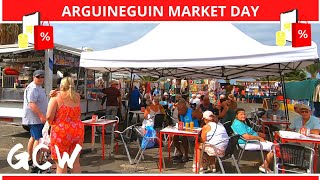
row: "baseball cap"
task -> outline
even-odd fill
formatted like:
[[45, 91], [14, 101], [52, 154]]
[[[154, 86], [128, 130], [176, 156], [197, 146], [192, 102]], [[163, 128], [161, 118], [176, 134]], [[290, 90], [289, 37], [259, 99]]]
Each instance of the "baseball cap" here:
[[35, 71], [34, 71], [33, 75], [34, 77], [42, 75], [43, 77], [45, 74], [46, 73], [42, 70], [37, 70]]
[[303, 104], [302, 103], [300, 107], [301, 111], [303, 109], [309, 110], [310, 112], [311, 108], [307, 105]]
[[166, 96], [169, 94], [166, 92], [165, 91], [163, 95]]
[[212, 121], [213, 119], [214, 114], [210, 111], [205, 111], [203, 114], [203, 118], [208, 120]]

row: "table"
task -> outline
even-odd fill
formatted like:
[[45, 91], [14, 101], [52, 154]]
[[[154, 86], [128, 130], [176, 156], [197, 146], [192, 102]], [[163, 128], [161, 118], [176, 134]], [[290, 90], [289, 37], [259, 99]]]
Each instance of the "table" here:
[[287, 120], [277, 120], [265, 119], [259, 118], [259, 120], [262, 126], [262, 131], [265, 135], [266, 131], [265, 133], [265, 126], [268, 125], [286, 125], [287, 127], [288, 129], [288, 127], [291, 123]]
[[[116, 126], [116, 129], [118, 129], [118, 121], [116, 120], [110, 120], [106, 119], [98, 120], [99, 121], [94, 123], [90, 122], [93, 121], [91, 119], [83, 121], [82, 121], [85, 126], [91, 126], [92, 128], [92, 145], [91, 143], [92, 151], [94, 146], [95, 140], [95, 127], [101, 126], [102, 128], [102, 138], [101, 142], [102, 146], [102, 158], [104, 161], [105, 151], [104, 153], [105, 133], [105, 126], [107, 126], [111, 125]], [[111, 149], [109, 152], [109, 156], [111, 156], [111, 152], [113, 152], [114, 133], [114, 128], [112, 128], [111, 137]], [[116, 143], [116, 149], [118, 149], [118, 143]]]
[[[144, 114], [145, 113], [140, 110], [137, 110], [133, 111], [129, 111], [129, 113], [132, 113], [136, 115], [137, 119], [136, 120], [136, 124], [139, 120], [140, 123], [140, 117], [141, 113], [143, 116]], [[127, 126], [129, 126], [128, 123], [127, 121]]]
[[[160, 173], [162, 170], [162, 135], [167, 134], [168, 136], [168, 145], [169, 161], [170, 159], [170, 145], [171, 143], [170, 136], [176, 135], [181, 136], [188, 136], [195, 137], [195, 150], [198, 146], [198, 139], [201, 129], [202, 128], [195, 128], [191, 131], [192, 130], [178, 130], [176, 127], [168, 126], [167, 127], [161, 130], [160, 131], [160, 135], [159, 152], [159, 165]], [[196, 161], [196, 173], [198, 173], [198, 164]], [[196, 159], [198, 159], [197, 154], [197, 153], [195, 153]], [[196, 152], [196, 150], [194, 151]]]
[[282, 143], [290, 142], [297, 143], [304, 143], [315, 144], [314, 149], [315, 150], [313, 162], [313, 172], [316, 173], [317, 164], [318, 156], [318, 146], [320, 143], [320, 139], [316, 138], [307, 137], [305, 138], [300, 138], [298, 139], [296, 138], [282, 137], [279, 132], [275, 132], [275, 139], [279, 139]]

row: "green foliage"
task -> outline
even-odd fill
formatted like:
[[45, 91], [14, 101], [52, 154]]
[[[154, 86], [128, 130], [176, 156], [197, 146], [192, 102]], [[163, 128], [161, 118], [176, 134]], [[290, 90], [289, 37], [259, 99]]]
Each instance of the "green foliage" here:
[[[295, 70], [289, 73], [284, 74], [285, 81], [301, 81], [306, 79], [307, 75], [306, 71], [303, 69], [299, 69]], [[280, 81], [280, 77], [269, 77], [269, 82], [270, 81]], [[256, 80], [261, 81], [267, 81], [268, 79], [266, 78], [259, 78]]]
[[306, 71], [311, 74], [311, 78], [314, 79], [316, 79], [316, 77], [320, 69], [320, 63], [314, 63], [316, 64], [312, 64], [306, 67]]

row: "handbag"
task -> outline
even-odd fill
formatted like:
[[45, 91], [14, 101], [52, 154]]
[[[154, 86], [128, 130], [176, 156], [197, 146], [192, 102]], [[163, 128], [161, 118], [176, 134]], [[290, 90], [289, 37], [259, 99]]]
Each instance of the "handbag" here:
[[155, 146], [156, 140], [156, 133], [155, 129], [151, 126], [146, 126], [146, 133], [143, 138], [142, 140], [141, 147], [142, 149], [151, 148]]

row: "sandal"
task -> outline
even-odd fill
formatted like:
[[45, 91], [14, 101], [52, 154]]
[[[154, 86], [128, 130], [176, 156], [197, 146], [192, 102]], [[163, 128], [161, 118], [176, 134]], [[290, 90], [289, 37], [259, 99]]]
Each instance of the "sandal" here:
[[216, 173], [216, 169], [215, 165], [210, 165], [209, 167], [211, 172]]

